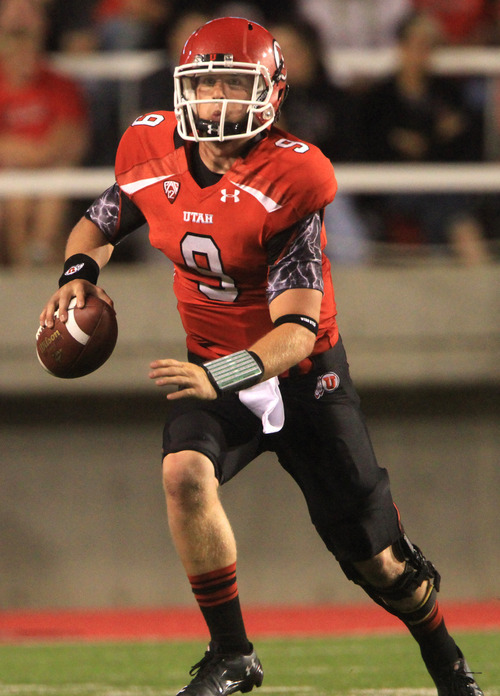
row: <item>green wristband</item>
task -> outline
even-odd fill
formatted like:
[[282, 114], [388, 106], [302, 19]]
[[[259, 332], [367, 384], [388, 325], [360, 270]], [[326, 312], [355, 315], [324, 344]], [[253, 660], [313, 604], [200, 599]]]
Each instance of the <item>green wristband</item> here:
[[264, 372], [264, 367], [262, 362], [258, 355], [252, 351], [242, 350], [202, 364], [203, 369], [205, 370], [212, 385], [215, 389], [218, 395], [230, 392], [236, 392], [248, 387], [255, 385], [259, 382]]

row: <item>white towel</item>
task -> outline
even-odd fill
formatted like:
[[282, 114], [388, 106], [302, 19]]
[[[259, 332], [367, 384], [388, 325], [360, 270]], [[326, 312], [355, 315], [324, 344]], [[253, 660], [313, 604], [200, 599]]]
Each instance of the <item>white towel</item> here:
[[263, 430], [266, 434], [277, 432], [283, 427], [284, 421], [284, 407], [277, 377], [273, 377], [265, 381], [240, 391], [239, 396], [241, 402], [262, 420]]

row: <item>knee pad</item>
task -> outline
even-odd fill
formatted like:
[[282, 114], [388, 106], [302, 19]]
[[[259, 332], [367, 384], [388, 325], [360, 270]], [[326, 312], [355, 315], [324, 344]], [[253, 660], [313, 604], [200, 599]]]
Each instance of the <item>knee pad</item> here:
[[407, 536], [403, 534], [393, 547], [396, 558], [405, 563], [404, 570], [393, 585], [384, 588], [376, 587], [366, 581], [352, 563], [341, 563], [341, 567], [348, 578], [363, 589], [374, 601], [390, 611], [387, 603], [411, 597], [416, 589], [421, 585], [424, 580], [429, 580], [429, 590], [433, 590], [434, 594], [439, 591], [440, 583], [440, 575], [433, 564], [427, 560], [418, 547], [410, 542]]

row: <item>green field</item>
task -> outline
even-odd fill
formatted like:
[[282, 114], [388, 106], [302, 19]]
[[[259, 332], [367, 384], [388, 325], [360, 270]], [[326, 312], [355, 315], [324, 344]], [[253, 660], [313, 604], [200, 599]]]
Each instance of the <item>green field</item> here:
[[[173, 696], [189, 679], [188, 670], [202, 655], [203, 649], [198, 642], [149, 642], [145, 643], [60, 643], [9, 645], [0, 645], [0, 696]], [[263, 687], [253, 692], [256, 696], [286, 695], [342, 696], [433, 696], [435, 690], [421, 663], [416, 646], [410, 637], [403, 635], [382, 637], [267, 640], [258, 641], [258, 652], [264, 666], [265, 676]], [[456, 636], [472, 667], [482, 674], [476, 678], [487, 696], [500, 696], [500, 633], [467, 633]]]

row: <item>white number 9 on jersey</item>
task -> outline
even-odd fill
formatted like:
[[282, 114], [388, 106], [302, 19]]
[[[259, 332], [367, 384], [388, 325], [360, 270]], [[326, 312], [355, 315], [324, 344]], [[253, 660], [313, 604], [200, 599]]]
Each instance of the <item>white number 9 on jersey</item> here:
[[164, 117], [160, 114], [150, 113], [136, 118], [132, 124], [132, 126], [136, 126], [143, 125], [153, 127], [158, 125], [164, 121]]
[[[181, 251], [186, 265], [191, 269], [205, 276], [218, 279], [219, 287], [202, 282], [198, 283], [199, 290], [209, 299], [227, 302], [234, 302], [239, 294], [233, 279], [224, 272], [219, 248], [211, 237], [187, 233], [181, 241]], [[203, 265], [199, 262], [203, 259]]]
[[275, 142], [276, 146], [284, 149], [293, 148], [294, 152], [301, 154], [306, 152], [310, 149], [307, 144], [299, 141], [293, 141], [285, 138], [281, 138]]

